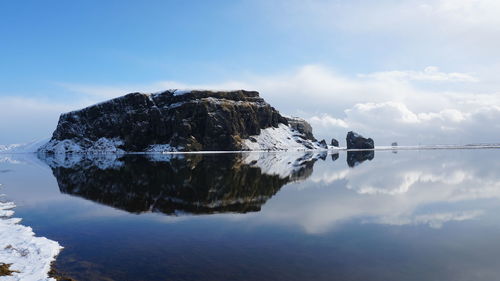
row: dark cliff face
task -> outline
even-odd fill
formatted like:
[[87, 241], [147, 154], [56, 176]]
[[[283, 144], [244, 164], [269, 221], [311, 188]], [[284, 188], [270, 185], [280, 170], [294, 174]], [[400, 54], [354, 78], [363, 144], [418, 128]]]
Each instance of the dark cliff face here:
[[312, 173], [315, 158], [298, 159], [300, 164], [299, 169], [292, 167], [293, 172], [284, 178], [278, 175], [263, 173], [260, 167], [245, 162], [240, 154], [233, 154], [205, 155], [198, 154], [194, 155], [171, 155], [168, 159], [151, 161], [147, 155], [131, 155], [109, 160], [113, 163], [103, 167], [102, 162], [85, 159], [84, 160], [59, 162], [46, 159], [56, 178], [61, 192], [85, 198], [100, 203], [135, 213], [148, 212], [156, 212], [172, 215], [183, 213], [204, 214], [227, 212], [245, 213], [259, 211], [264, 203], [278, 192], [280, 188], [289, 182], [305, 179]]
[[85, 149], [91, 146], [95, 142], [102, 138], [121, 140], [120, 149], [127, 151], [146, 151], [151, 145], [166, 144], [184, 151], [213, 150], [241, 150], [241, 139], [247, 138], [252, 135], [258, 135], [261, 129], [272, 127], [277, 127], [279, 123], [288, 124], [287, 119], [260, 97], [258, 92], [240, 90], [227, 92], [193, 91], [183, 93], [176, 91], [170, 91], [154, 94], [133, 93], [80, 110], [62, 114], [52, 139], [57, 141], [72, 140]]

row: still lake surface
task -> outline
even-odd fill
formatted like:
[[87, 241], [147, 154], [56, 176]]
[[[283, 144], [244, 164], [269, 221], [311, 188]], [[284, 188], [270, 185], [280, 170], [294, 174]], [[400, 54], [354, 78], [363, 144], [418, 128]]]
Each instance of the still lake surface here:
[[30, 154], [0, 155], [0, 191], [17, 204], [15, 216], [23, 219], [23, 224], [32, 227], [36, 234], [57, 241], [65, 248], [58, 257], [55, 265], [59, 271], [78, 280], [396, 280], [497, 280], [500, 273], [500, 150], [492, 149], [458, 150], [408, 150], [393, 152], [321, 154], [275, 153], [164, 155], [128, 155], [121, 158], [102, 156], [96, 159], [40, 159]]

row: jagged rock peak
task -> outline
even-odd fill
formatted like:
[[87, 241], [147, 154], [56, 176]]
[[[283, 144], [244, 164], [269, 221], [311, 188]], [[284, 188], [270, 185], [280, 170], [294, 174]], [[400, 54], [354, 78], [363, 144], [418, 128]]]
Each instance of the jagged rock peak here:
[[315, 140], [305, 121], [304, 128], [295, 128], [289, 125], [289, 121], [263, 99], [258, 92], [241, 90], [231, 91], [187, 90], [169, 90], [151, 94], [133, 93], [62, 115], [50, 141], [39, 150], [43, 152], [144, 152], [219, 150], [243, 150], [262, 149], [279, 150], [299, 148], [308, 149], [316, 148]]

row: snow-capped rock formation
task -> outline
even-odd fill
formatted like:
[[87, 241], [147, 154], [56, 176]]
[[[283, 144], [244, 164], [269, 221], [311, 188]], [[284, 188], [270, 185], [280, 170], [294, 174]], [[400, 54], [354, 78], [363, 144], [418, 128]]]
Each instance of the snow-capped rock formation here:
[[258, 92], [241, 90], [235, 91], [203, 91], [199, 90], [187, 91], [170, 90], [153, 94], [133, 93], [82, 109], [61, 115], [56, 129], [50, 141], [39, 150], [43, 152], [54, 153], [77, 152], [154, 152], [177, 151], [212, 151], [312, 149], [322, 149], [312, 135], [312, 129], [306, 121], [298, 118], [286, 118], [261, 98]]

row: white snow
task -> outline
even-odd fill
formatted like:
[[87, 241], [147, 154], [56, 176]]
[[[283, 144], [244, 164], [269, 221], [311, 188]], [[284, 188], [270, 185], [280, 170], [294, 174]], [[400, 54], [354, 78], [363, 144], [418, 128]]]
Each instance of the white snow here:
[[327, 149], [322, 147], [318, 143], [303, 138], [301, 133], [284, 124], [279, 124], [277, 128], [271, 127], [261, 130], [261, 133], [244, 140], [243, 145], [245, 149], [258, 151], [261, 150], [293, 150], [297, 151], [302, 150], [320, 150]]
[[146, 152], [150, 153], [154, 153], [173, 152], [178, 152], [184, 147], [178, 147], [172, 146], [169, 144], [157, 144], [153, 145], [150, 145], [146, 150]]
[[76, 144], [74, 141], [66, 139], [61, 141], [55, 140], [51, 140], [40, 148], [43, 151], [49, 151], [57, 154], [72, 153], [79, 153], [83, 151], [83, 150], [80, 145]]
[[89, 140], [88, 142], [93, 144], [88, 148], [83, 148], [77, 143], [72, 140], [65, 139], [61, 141], [57, 140], [51, 140], [39, 148], [43, 152], [51, 152], [56, 154], [75, 153], [115, 153], [122, 154], [126, 152], [121, 149], [117, 147], [123, 145], [123, 141], [118, 138], [109, 139], [104, 137], [94, 142]]
[[192, 90], [186, 89], [181, 90], [177, 89], [175, 90], [173, 90], [173, 94], [174, 96], [178, 96], [186, 94], [192, 92]]
[[304, 119], [299, 117], [293, 116], [282, 114], [282, 116], [289, 120], [298, 121], [298, 122], [302, 122], [306, 121]]
[[10, 270], [15, 271], [11, 276], [4, 276], [0, 278], [2, 280], [15, 281], [35, 281], [48, 280], [55, 281], [55, 279], [47, 277], [51, 264], [62, 248], [57, 242], [48, 239], [44, 237], [36, 237], [31, 228], [19, 224], [21, 219], [12, 217], [15, 204], [11, 202], [0, 202], [0, 262], [10, 264]]
[[109, 139], [104, 137], [99, 139], [95, 142], [93, 144], [90, 148], [85, 151], [93, 153], [105, 152], [108, 152], [121, 154], [125, 152], [117, 147], [124, 145], [124, 143], [121, 139], [117, 138]]

